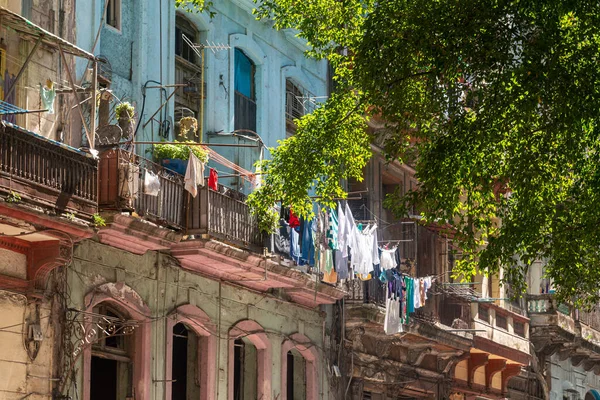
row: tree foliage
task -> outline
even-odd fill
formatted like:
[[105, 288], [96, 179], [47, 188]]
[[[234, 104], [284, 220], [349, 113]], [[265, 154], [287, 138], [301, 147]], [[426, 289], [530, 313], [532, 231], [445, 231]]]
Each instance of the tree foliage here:
[[524, 289], [526, 272], [535, 260], [542, 260], [562, 299], [581, 303], [600, 300], [600, 130], [600, 3], [595, 1], [533, 0], [264, 0], [258, 5], [257, 18], [274, 20], [276, 29], [295, 28], [311, 47], [308, 55], [328, 59], [333, 64], [338, 91], [320, 109], [300, 120], [297, 134], [272, 151], [272, 160], [263, 164], [267, 182], [249, 199], [258, 215], [267, 216], [270, 205], [278, 199], [302, 213], [310, 212], [308, 192], [313, 189], [326, 201], [342, 195], [341, 179], [359, 177], [369, 155], [372, 137], [366, 136], [364, 119], [376, 114], [388, 122], [382, 140], [387, 158], [413, 163], [420, 183], [419, 190], [404, 196], [396, 195], [388, 197], [385, 204], [401, 216], [410, 204], [417, 204], [425, 220], [450, 225], [464, 254], [454, 272], [467, 277], [478, 269], [497, 272], [500, 265], [505, 265], [505, 276], [516, 289]]

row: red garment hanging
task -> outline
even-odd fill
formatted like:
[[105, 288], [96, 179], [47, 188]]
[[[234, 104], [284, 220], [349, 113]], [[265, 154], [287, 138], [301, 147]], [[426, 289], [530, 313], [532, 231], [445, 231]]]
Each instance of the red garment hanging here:
[[208, 182], [208, 187], [213, 190], [218, 192], [218, 174], [216, 170], [212, 168], [210, 168], [210, 170]]
[[295, 228], [300, 226], [300, 222], [297, 216], [296, 217], [292, 210], [293, 209], [290, 209], [289, 218], [289, 222], [288, 220], [289, 225], [291, 228]]

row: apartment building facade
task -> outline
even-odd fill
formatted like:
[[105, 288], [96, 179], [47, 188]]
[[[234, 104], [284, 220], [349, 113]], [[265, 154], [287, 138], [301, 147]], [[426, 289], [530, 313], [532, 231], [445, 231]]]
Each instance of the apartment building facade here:
[[[384, 196], [396, 190], [413, 190], [419, 185], [410, 166], [384, 162], [376, 145], [362, 183], [351, 182], [348, 189], [360, 198], [348, 200], [356, 221], [377, 224], [380, 243], [398, 246], [398, 272], [414, 278], [433, 277], [426, 304], [415, 311], [399, 333], [385, 334], [386, 283], [373, 274], [369, 280], [352, 279], [339, 284], [324, 284], [320, 275], [264, 250], [272, 243], [259, 232], [243, 200], [253, 183], [243, 176], [277, 141], [295, 133], [294, 119], [312, 110], [328, 94], [327, 64], [304, 58], [304, 44], [293, 31], [275, 32], [267, 21], [254, 21], [251, 1], [233, 0], [215, 4], [216, 17], [178, 11], [172, 2], [114, 1], [84, 3], [0, 0], [0, 31], [2, 63], [2, 118], [0, 135], [0, 339], [0, 397], [10, 399], [342, 399], [598, 398], [597, 313], [584, 313], [556, 303], [550, 292], [533, 290], [516, 304], [498, 277], [481, 275], [467, 284], [450, 278], [454, 260], [459, 254], [447, 229], [419, 224], [417, 213], [399, 220], [383, 207]], [[153, 142], [181, 139], [178, 122], [189, 115], [199, 120], [198, 131], [186, 139], [215, 145], [210, 165], [222, 175], [218, 191], [201, 185], [195, 198], [187, 193], [183, 177], [150, 160]], [[134, 130], [104, 141], [118, 124], [114, 108], [128, 100], [136, 109]], [[155, 195], [142, 190], [147, 170], [156, 175], [161, 189]], [[530, 288], [544, 287], [540, 273], [534, 271]]]

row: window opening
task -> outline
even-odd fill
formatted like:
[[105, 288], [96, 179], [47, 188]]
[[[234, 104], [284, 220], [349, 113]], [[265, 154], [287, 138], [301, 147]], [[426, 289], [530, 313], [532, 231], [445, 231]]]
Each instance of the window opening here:
[[197, 119], [200, 124], [201, 121], [200, 114], [202, 97], [201, 99], [201, 85], [204, 85], [204, 93], [206, 93], [206, 87], [202, 80], [202, 74], [201, 61], [194, 50], [183, 38], [184, 34], [192, 43], [202, 43], [206, 37], [205, 32], [199, 31], [191, 22], [181, 15], [177, 15], [176, 19], [175, 42], [175, 82], [178, 84], [185, 84], [186, 86], [177, 88], [175, 96], [174, 131], [177, 140], [189, 140], [200, 141], [201, 139], [195, 133], [189, 132], [185, 137], [180, 134], [180, 130], [179, 121], [184, 117], [192, 117]]
[[178, 323], [173, 327], [172, 376], [171, 374], [172, 384], [172, 400], [180, 400], [195, 399], [200, 397], [200, 387], [198, 370], [199, 366], [198, 359], [198, 337], [182, 323]]
[[235, 105], [234, 110], [234, 130], [247, 129], [256, 132], [256, 128], [257, 124], [256, 120], [257, 112], [255, 82], [256, 66], [242, 50], [236, 48], [234, 52], [234, 87], [235, 97], [234, 101]]
[[296, 130], [296, 126], [294, 120], [314, 111], [315, 105], [314, 100], [314, 95], [307, 90], [290, 79], [286, 79], [286, 132], [288, 136], [294, 134]]
[[287, 354], [287, 383], [286, 391], [288, 400], [304, 400], [306, 397], [306, 364], [305, 360], [297, 350], [290, 350]]
[[106, 13], [106, 23], [116, 29], [121, 30], [121, 0], [107, 0], [108, 2]]
[[[118, 400], [130, 397], [132, 396], [133, 366], [130, 353], [132, 346], [130, 342], [133, 339], [131, 335], [122, 334], [102, 338], [92, 345], [90, 400]], [[124, 318], [116, 311], [104, 305], [100, 305], [93, 310], [94, 313], [117, 319], [124, 320]]]
[[488, 308], [481, 305], [478, 305], [478, 319], [486, 322], [489, 323], [489, 310]]
[[257, 395], [257, 383], [258, 378], [257, 371], [257, 348], [248, 340], [244, 338], [242, 339], [235, 339], [234, 344], [234, 400], [255, 400]]
[[502, 329], [507, 330], [508, 327], [507, 320], [506, 316], [496, 313], [496, 325], [497, 327]]
[[521, 337], [525, 337], [525, 324], [521, 322], [517, 321], [514, 321], [514, 333], [519, 336]]
[[184, 41], [183, 36], [184, 35], [194, 43], [198, 38], [198, 31], [188, 20], [183, 17], [178, 15], [176, 18], [175, 43], [175, 51], [176, 55], [181, 57], [189, 62], [194, 63], [198, 62], [196, 54], [189, 44]]

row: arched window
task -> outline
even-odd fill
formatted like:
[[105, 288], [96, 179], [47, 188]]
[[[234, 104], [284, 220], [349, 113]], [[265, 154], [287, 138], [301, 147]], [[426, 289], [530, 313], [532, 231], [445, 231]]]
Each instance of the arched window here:
[[178, 323], [173, 328], [173, 343], [172, 372], [171, 376], [172, 384], [171, 392], [173, 400], [200, 399], [200, 381], [198, 378], [200, 375], [198, 358], [202, 356], [199, 352], [198, 345], [198, 337], [182, 323]]
[[287, 397], [288, 400], [306, 400], [306, 362], [302, 355], [295, 349], [293, 349], [288, 351], [287, 356], [287, 371], [284, 372], [287, 374], [287, 387], [285, 388]]
[[235, 97], [234, 104], [234, 129], [237, 130], [247, 129], [256, 132], [257, 126], [257, 114], [256, 91], [255, 81], [256, 67], [253, 61], [240, 49], [236, 48], [234, 52], [234, 93]]
[[117, 328], [114, 333], [108, 329], [97, 329], [97, 340], [92, 346], [90, 382], [90, 400], [115, 400], [133, 397], [133, 370], [134, 366], [132, 361], [133, 335], [119, 329], [126, 322], [126, 318], [115, 309], [105, 304], [99, 304], [93, 311], [93, 326], [114, 324]]
[[166, 362], [166, 400], [214, 400], [215, 391], [216, 345], [213, 326], [208, 317], [201, 309], [189, 304], [178, 307], [167, 319]]
[[316, 400], [318, 397], [318, 384], [317, 375], [318, 353], [312, 342], [305, 336], [297, 333], [292, 335], [289, 339], [284, 341], [282, 347], [281, 400]]
[[234, 400], [248, 400], [257, 398], [257, 350], [254, 344], [246, 338], [239, 338], [234, 341], [234, 396]]
[[151, 335], [150, 310], [131, 287], [120, 283], [107, 283], [99, 286], [85, 296], [86, 307], [83, 324], [85, 330], [80, 349], [83, 355], [83, 400], [119, 400], [131, 398], [138, 400], [150, 400], [151, 377], [150, 373], [151, 361]]
[[256, 322], [249, 320], [245, 320], [237, 323], [229, 332], [229, 400], [253, 400], [269, 397], [271, 390], [271, 345], [262, 327]]

